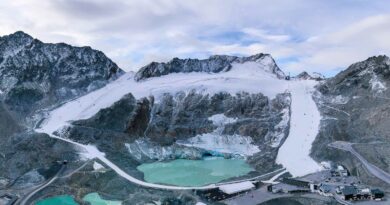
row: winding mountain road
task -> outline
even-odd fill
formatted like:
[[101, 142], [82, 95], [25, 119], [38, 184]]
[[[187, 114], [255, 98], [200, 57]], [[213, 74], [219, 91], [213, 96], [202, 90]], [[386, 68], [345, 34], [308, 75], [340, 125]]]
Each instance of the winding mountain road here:
[[37, 193], [45, 188], [51, 184], [56, 180], [60, 177], [59, 176], [63, 171], [65, 167], [65, 165], [62, 165], [58, 172], [49, 180], [45, 183], [39, 186], [26, 196], [17, 201], [16, 204], [23, 205], [30, 204], [28, 203], [30, 199], [30, 198], [34, 196]]
[[390, 174], [386, 172], [374, 165], [370, 163], [362, 156], [352, 147], [353, 143], [346, 142], [342, 141], [337, 141], [327, 145], [330, 147], [342, 150], [347, 151], [351, 153], [362, 162], [362, 163], [369, 172], [376, 177], [380, 179], [388, 184], [390, 184]]

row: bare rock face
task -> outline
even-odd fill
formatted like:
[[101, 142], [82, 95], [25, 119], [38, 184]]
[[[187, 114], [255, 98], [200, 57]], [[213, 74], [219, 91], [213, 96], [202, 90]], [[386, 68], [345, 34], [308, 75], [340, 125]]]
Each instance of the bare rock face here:
[[170, 74], [171, 73], [179, 73], [202, 72], [212, 73], [227, 72], [232, 68], [232, 64], [236, 63], [255, 62], [263, 64], [267, 72], [274, 74], [281, 79], [285, 79], [285, 74], [281, 71], [272, 58], [269, 54], [258, 54], [253, 56], [245, 57], [241, 57], [222, 55], [216, 55], [204, 60], [192, 59], [183, 59], [175, 58], [167, 63], [161, 63], [153, 62], [143, 67], [137, 72], [135, 76], [135, 80], [140, 81], [148, 78], [161, 76]]
[[72, 98], [76, 97], [103, 86], [111, 79], [115, 78], [124, 72], [101, 52], [88, 47], [74, 47], [63, 43], [53, 44], [44, 43], [20, 31], [10, 35], [0, 37], [0, 90], [6, 94], [5, 102], [11, 109], [24, 113], [28, 113], [35, 109], [40, 108]]

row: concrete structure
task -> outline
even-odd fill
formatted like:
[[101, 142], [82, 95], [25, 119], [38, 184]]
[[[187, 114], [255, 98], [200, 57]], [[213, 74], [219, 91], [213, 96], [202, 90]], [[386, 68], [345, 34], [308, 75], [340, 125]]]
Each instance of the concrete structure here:
[[311, 192], [309, 188], [305, 187], [302, 187], [294, 185], [283, 183], [279, 183], [277, 184], [269, 185], [267, 188], [268, 191], [274, 193], [282, 193], [286, 194], [299, 193], [304, 193]]
[[255, 188], [255, 187], [252, 182], [246, 181], [244, 182], [236, 183], [232, 184], [228, 184], [219, 186], [219, 189], [223, 192], [227, 194], [234, 194], [250, 190]]

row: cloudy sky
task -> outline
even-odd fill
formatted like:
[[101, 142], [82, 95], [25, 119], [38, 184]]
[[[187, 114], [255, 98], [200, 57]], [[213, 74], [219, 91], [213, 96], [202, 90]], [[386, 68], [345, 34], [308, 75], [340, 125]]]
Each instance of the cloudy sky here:
[[363, 60], [372, 55], [390, 54], [390, 2], [386, 0], [276, 0], [269, 1], [258, 0], [92, 0], [0, 0], [0, 35], [7, 35], [20, 29], [45, 42], [64, 42], [79, 46], [88, 45], [104, 52], [125, 70], [135, 70], [151, 61], [167, 61], [175, 56], [183, 58], [205, 58], [212, 54], [247, 55], [259, 53], [270, 53], [284, 71], [293, 74], [306, 70], [312, 72], [320, 72], [330, 76], [354, 62]]

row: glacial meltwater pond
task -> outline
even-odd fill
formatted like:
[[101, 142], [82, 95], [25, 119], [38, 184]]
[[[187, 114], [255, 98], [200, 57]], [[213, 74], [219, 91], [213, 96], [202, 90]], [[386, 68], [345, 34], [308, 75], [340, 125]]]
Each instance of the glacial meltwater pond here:
[[181, 186], [201, 186], [209, 184], [216, 183], [229, 178], [245, 175], [254, 169], [249, 166], [243, 159], [225, 159], [221, 157], [211, 157], [201, 160], [193, 160], [179, 159], [168, 162], [158, 162], [142, 164], [136, 168], [144, 173], [144, 180], [148, 182]]
[[67, 195], [60, 195], [62, 196], [58, 196], [47, 198], [37, 202], [36, 205], [78, 205], [72, 197], [73, 196]]
[[[36, 205], [78, 205], [78, 203], [69, 195], [59, 195], [61, 196], [57, 196], [44, 199], [37, 202]], [[83, 197], [83, 201], [89, 202], [89, 204], [94, 205], [120, 205], [123, 203], [120, 201], [110, 200], [106, 200], [102, 199], [98, 193], [89, 193]]]

